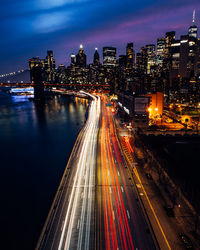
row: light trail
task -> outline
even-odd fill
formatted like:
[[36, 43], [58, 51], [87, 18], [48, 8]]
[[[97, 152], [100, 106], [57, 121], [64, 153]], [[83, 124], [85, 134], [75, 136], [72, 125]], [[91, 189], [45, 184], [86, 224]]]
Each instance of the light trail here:
[[[103, 193], [104, 199], [103, 197], [104, 209], [105, 213], [104, 214], [104, 220], [106, 224], [105, 238], [106, 240], [106, 249], [117, 249], [118, 243], [122, 244], [121, 245], [122, 249], [128, 249], [134, 249], [133, 246], [132, 240], [130, 236], [130, 232], [125, 210], [124, 207], [123, 201], [120, 194], [121, 190], [121, 186], [119, 184], [118, 179], [120, 175], [118, 170], [116, 172], [115, 165], [115, 160], [114, 162], [115, 157], [112, 149], [110, 137], [110, 131], [109, 129], [111, 125], [109, 122], [108, 117], [107, 119], [108, 114], [105, 115], [106, 122], [103, 116], [102, 124], [101, 155], [102, 155], [101, 159], [105, 173], [105, 180], [102, 184], [107, 186], [109, 182], [109, 172], [111, 177], [112, 183], [115, 184], [114, 190], [115, 204], [118, 217], [117, 222], [119, 233], [120, 238], [118, 241], [117, 236], [114, 213], [112, 213], [114, 204], [113, 204], [111, 192], [108, 192], [108, 188], [103, 188]], [[128, 234], [129, 238], [127, 242], [126, 238]], [[108, 215], [109, 217], [109, 226], [108, 223]], [[109, 237], [111, 233], [111, 238]], [[105, 110], [105, 103], [104, 108]]]
[[[100, 146], [98, 155], [100, 156], [100, 163], [98, 169], [99, 171], [97, 177], [98, 190], [100, 199], [98, 199], [99, 209], [98, 221], [100, 228], [98, 238], [100, 243], [97, 249], [115, 250], [118, 249], [124, 250], [135, 249], [155, 249], [151, 234], [147, 235], [147, 230], [148, 226], [142, 211], [140, 205], [137, 201], [137, 197], [132, 184], [129, 179], [126, 163], [122, 155], [117, 138], [116, 131], [114, 126], [113, 115], [110, 107], [106, 107], [107, 99], [104, 95], [102, 98], [102, 118], [99, 141], [100, 141]], [[128, 151], [132, 152], [132, 148], [130, 146]]]
[[[102, 106], [100, 97], [88, 94], [92, 99], [90, 106], [88, 119], [84, 127], [79, 134], [71, 155], [60, 185], [50, 211], [40, 242], [38, 249], [50, 249], [69, 250], [73, 249], [84, 250], [97, 249], [114, 250], [118, 249], [122, 250], [135, 249], [155, 249], [151, 236], [146, 234], [147, 225], [140, 206], [136, 200], [136, 196], [133, 190], [132, 184], [129, 182], [126, 168], [126, 164], [120, 150], [119, 143], [116, 136], [115, 127], [113, 121], [113, 115], [110, 108], [105, 106], [106, 98], [102, 96]], [[100, 113], [102, 115], [100, 131], [99, 127]], [[97, 202], [96, 207], [97, 214], [95, 214], [95, 195]], [[95, 230], [97, 230], [97, 239], [95, 239]], [[95, 183], [95, 178], [97, 172], [97, 183]], [[95, 215], [97, 216], [97, 222], [95, 225]]]
[[[92, 95], [88, 94], [93, 100], [91, 104], [89, 115], [85, 128], [84, 135], [84, 141], [82, 146], [79, 151], [79, 158], [73, 184], [64, 222], [62, 233], [60, 239], [58, 248], [59, 250], [63, 249], [67, 250], [70, 249], [71, 240], [73, 228], [75, 227], [77, 208], [78, 208], [80, 201], [80, 191], [83, 186], [83, 198], [79, 227], [78, 241], [77, 245], [77, 249], [89, 249], [90, 231], [91, 212], [92, 202], [92, 190], [94, 187], [94, 169], [96, 158], [95, 159], [96, 151], [96, 143], [99, 123], [100, 111], [100, 98]], [[84, 225], [85, 216], [86, 214], [86, 225]], [[82, 186], [81, 184], [84, 178], [84, 183]], [[86, 231], [86, 234], [83, 233]]]

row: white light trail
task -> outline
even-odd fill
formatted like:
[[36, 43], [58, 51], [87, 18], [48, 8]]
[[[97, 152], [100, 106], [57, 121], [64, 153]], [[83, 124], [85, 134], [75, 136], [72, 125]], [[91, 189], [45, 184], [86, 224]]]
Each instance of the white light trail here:
[[[92, 208], [92, 190], [94, 186], [94, 170], [96, 158], [96, 143], [98, 131], [99, 124], [100, 110], [100, 98], [89, 94], [86, 94], [93, 98], [91, 105], [88, 119], [84, 129], [84, 138], [83, 143], [78, 152], [79, 158], [73, 184], [68, 206], [67, 209], [58, 249], [66, 249], [64, 250], [70, 249], [71, 238], [72, 234], [72, 230], [75, 224], [75, 215], [77, 211], [77, 208], [80, 203], [80, 195], [82, 186], [84, 189], [81, 194], [82, 200], [81, 214], [79, 226], [79, 232], [77, 249], [81, 249], [83, 246], [83, 239], [85, 239], [84, 250], [89, 249], [90, 232], [90, 228]], [[86, 229], [86, 234], [84, 238], [83, 237], [84, 225]], [[84, 185], [81, 185], [81, 183], [84, 179]], [[83, 223], [86, 217], [86, 225]]]

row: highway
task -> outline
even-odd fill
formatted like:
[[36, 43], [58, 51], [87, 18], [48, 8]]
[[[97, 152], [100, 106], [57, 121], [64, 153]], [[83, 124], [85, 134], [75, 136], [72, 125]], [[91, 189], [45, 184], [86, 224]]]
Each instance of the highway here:
[[100, 97], [88, 94], [92, 99], [90, 106], [88, 118], [84, 127], [81, 131], [77, 139], [73, 149], [65, 171], [59, 187], [52, 205], [48, 216], [36, 248], [37, 249], [66, 249], [87, 249], [87, 250], [95, 248], [95, 214], [94, 210], [95, 206], [95, 171], [96, 161], [97, 139], [99, 129], [100, 107]]
[[106, 98], [102, 96], [102, 109], [101, 114], [102, 116], [98, 142], [97, 165], [97, 177], [96, 200], [97, 204], [96, 221], [96, 231], [97, 249], [109, 250], [112, 249], [156, 249], [151, 235], [150, 230], [143, 213], [138, 197], [134, 188], [133, 180], [131, 179], [129, 171], [121, 153], [119, 143], [116, 136], [113, 119], [113, 115], [110, 107], [106, 107]]
[[87, 250], [100, 249], [104, 250], [119, 249], [156, 249], [147, 223], [136, 192], [132, 178], [122, 154], [117, 138], [113, 120], [113, 115], [111, 107], [106, 107], [106, 97], [102, 95], [101, 97], [88, 94], [92, 99], [90, 106], [88, 119], [84, 127], [81, 131], [77, 139], [61, 181], [37, 245], [36, 249], [55, 249], [64, 250], [83, 249]]

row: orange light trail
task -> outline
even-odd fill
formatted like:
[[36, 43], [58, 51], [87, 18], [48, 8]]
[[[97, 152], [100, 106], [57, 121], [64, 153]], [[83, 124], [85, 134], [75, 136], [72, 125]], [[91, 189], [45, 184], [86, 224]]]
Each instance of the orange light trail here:
[[[133, 243], [131, 235], [127, 216], [121, 192], [120, 185], [118, 179], [118, 174], [116, 169], [114, 151], [113, 153], [110, 137], [115, 137], [112, 121], [110, 118], [112, 112], [105, 105], [105, 97], [103, 100], [103, 109], [104, 115], [102, 116], [101, 145], [101, 164], [102, 180], [103, 190], [102, 188], [104, 218], [105, 230], [105, 243], [106, 249], [117, 249], [120, 242], [121, 244], [121, 248], [126, 250], [129, 249], [134, 249]], [[113, 186], [114, 197], [115, 199], [114, 204], [112, 200], [113, 196], [109, 190], [109, 177], [111, 178], [111, 182]], [[116, 206], [116, 210], [118, 218], [115, 221], [113, 206]], [[116, 226], [118, 226], [119, 238], [117, 238]]]

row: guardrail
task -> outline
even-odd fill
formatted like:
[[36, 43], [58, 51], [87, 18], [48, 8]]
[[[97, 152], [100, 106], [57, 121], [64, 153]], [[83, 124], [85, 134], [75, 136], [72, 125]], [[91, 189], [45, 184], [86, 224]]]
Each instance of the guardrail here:
[[166, 136], [198, 136], [200, 135], [200, 131], [194, 130], [176, 130], [172, 131], [168, 130], [164, 131], [150, 131], [146, 130], [145, 132], [144, 130], [139, 132], [141, 133], [139, 134], [143, 135], [152, 136], [150, 135], [159, 136], [159, 135]]

